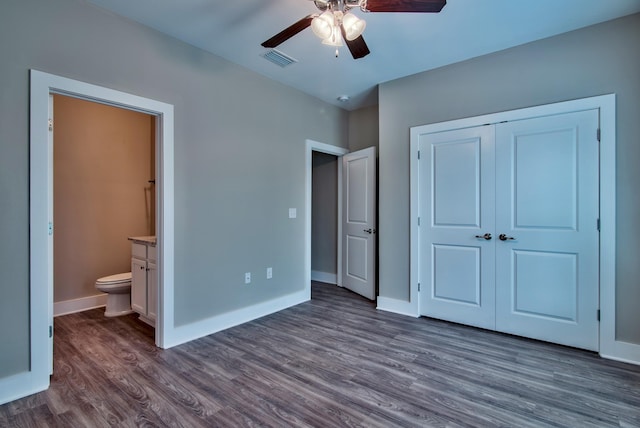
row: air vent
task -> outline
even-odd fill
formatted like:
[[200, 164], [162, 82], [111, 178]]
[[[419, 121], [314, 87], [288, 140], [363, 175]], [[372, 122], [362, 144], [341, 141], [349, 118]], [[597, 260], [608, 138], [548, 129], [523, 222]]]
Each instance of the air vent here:
[[285, 54], [275, 49], [273, 49], [268, 51], [264, 54], [262, 56], [271, 62], [283, 68], [299, 61], [295, 60], [297, 59], [292, 58]]

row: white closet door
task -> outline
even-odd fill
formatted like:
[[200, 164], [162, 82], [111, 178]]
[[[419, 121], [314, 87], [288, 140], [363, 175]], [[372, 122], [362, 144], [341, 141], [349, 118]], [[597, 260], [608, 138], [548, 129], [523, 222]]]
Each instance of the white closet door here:
[[421, 224], [420, 229], [420, 276], [421, 280], [420, 311], [423, 315], [491, 329], [495, 328], [495, 255], [493, 231], [495, 226], [494, 126], [482, 126], [473, 128], [430, 134], [420, 136], [419, 184]]
[[598, 262], [599, 234], [597, 227], [599, 212], [598, 142], [597, 138], [598, 110], [592, 110], [505, 123], [496, 125], [496, 227], [495, 232], [496, 264], [496, 329], [501, 331], [592, 350], [598, 350]]

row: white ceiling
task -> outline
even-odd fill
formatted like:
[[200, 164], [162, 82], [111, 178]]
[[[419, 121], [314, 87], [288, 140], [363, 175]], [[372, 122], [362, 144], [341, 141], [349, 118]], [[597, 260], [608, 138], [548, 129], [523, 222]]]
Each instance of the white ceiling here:
[[[299, 61], [283, 69], [261, 57], [268, 49], [262, 48], [261, 43], [298, 20], [318, 11], [311, 0], [87, 0], [94, 4], [141, 23], [335, 105], [350, 110], [377, 103], [377, 84], [384, 82], [616, 18], [640, 11], [640, 0], [450, 0], [439, 14], [397, 13], [363, 13], [357, 8], [354, 13], [367, 21], [363, 36], [372, 54], [358, 60], [353, 60], [346, 46], [341, 48], [339, 57], [335, 58], [335, 48], [323, 45], [309, 27], [276, 48]], [[341, 103], [336, 99], [343, 94], [351, 99]]]

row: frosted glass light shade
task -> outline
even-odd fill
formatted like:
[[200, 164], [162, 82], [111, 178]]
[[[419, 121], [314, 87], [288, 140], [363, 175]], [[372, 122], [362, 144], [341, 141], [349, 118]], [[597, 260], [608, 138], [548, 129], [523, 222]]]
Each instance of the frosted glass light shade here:
[[343, 18], [343, 27], [345, 31], [345, 36], [347, 40], [351, 41], [359, 37], [363, 32], [366, 26], [366, 22], [364, 20], [360, 19], [351, 13], [346, 13]]
[[322, 43], [326, 45], [338, 47], [343, 45], [342, 40], [342, 36], [341, 32], [340, 27], [336, 26], [332, 26], [332, 31], [329, 37], [323, 39]]
[[312, 19], [311, 26], [312, 30], [316, 36], [323, 40], [331, 37], [333, 31], [334, 23], [334, 16], [330, 11], [326, 11], [319, 16]]

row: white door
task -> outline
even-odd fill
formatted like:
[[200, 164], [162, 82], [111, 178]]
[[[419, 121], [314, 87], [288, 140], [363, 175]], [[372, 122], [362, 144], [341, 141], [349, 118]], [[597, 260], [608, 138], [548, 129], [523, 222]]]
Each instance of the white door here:
[[599, 236], [599, 183], [598, 110], [591, 110], [423, 135], [420, 136], [419, 186], [420, 214], [424, 219], [420, 228], [419, 265], [422, 288], [420, 295], [421, 314], [438, 318], [591, 350], [598, 350]]
[[343, 167], [343, 213], [342, 218], [343, 250], [342, 285], [347, 288], [371, 300], [375, 299], [376, 273], [375, 261], [376, 247], [376, 155], [375, 146], [347, 154], [342, 157]]
[[421, 280], [420, 311], [423, 315], [491, 329], [495, 328], [494, 287], [495, 283], [494, 214], [494, 126], [481, 126], [472, 128], [422, 135], [419, 142], [420, 160], [419, 175], [420, 208], [421, 222], [419, 266]]
[[598, 111], [593, 110], [499, 124], [496, 128], [496, 254], [496, 327], [501, 331], [592, 350], [598, 350], [598, 319], [599, 235], [598, 228], [599, 208], [598, 143], [597, 139]]

